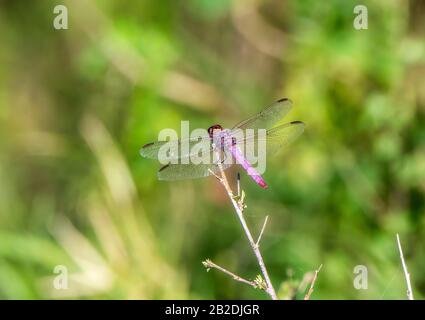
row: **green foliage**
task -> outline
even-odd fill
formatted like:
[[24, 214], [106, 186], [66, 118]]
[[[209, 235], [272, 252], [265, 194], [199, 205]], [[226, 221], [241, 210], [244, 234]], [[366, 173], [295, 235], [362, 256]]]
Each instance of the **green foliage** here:
[[[304, 298], [300, 286], [305, 275], [323, 264], [311, 299], [404, 299], [406, 290], [394, 234], [400, 233], [416, 299], [425, 293], [425, 195], [425, 77], [424, 8], [420, 1], [372, 0], [365, 3], [369, 10], [369, 30], [353, 29], [355, 1], [231, 1], [201, 0], [160, 2], [151, 0], [129, 2], [111, 1], [68, 1], [69, 30], [55, 30], [52, 25], [54, 1], [10, 1], [0, 4], [0, 32], [3, 42], [0, 57], [0, 298], [14, 299], [55, 298], [268, 298], [262, 291], [234, 281], [219, 272], [207, 273], [200, 263], [207, 257], [249, 280], [260, 272], [229, 202], [216, 178], [170, 183], [156, 181], [157, 162], [141, 158], [137, 152], [142, 145], [156, 139], [158, 131], [166, 127], [179, 130], [180, 120], [190, 120], [191, 128], [206, 127], [217, 122], [229, 127], [279, 98], [290, 97], [295, 105], [287, 120], [301, 120], [307, 124], [305, 134], [285, 152], [269, 159], [265, 179], [270, 188], [264, 192], [243, 174], [241, 184], [247, 195], [248, 208], [244, 211], [254, 235], [260, 230], [266, 214], [270, 218], [260, 246], [268, 269], [281, 298]], [[67, 266], [70, 278], [68, 290], [55, 290], [52, 284], [56, 265]], [[368, 290], [355, 290], [353, 283], [355, 265], [366, 265], [369, 271]], [[262, 287], [261, 275], [254, 280]]]

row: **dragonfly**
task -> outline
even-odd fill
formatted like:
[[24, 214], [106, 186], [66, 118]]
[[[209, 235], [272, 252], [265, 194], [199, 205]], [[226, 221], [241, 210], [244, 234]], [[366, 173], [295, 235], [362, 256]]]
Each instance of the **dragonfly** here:
[[[294, 121], [279, 125], [275, 125], [285, 117], [292, 107], [291, 100], [284, 98], [275, 102], [257, 114], [237, 124], [231, 129], [224, 129], [221, 125], [216, 124], [208, 128], [207, 134], [203, 137], [174, 140], [176, 146], [186, 144], [188, 148], [169, 155], [169, 159], [180, 160], [180, 163], [169, 163], [161, 167], [158, 172], [158, 179], [168, 181], [201, 178], [217, 174], [230, 168], [235, 164], [240, 164], [247, 173], [260, 187], [267, 189], [268, 185], [260, 174], [248, 160], [241, 150], [251, 146], [258, 150], [259, 143], [265, 143], [265, 148], [267, 155], [273, 154], [285, 147], [299, 137], [304, 132], [305, 124], [300, 121]], [[161, 150], [168, 141], [159, 141], [146, 144], [141, 148], [140, 153], [143, 158], [158, 159]], [[199, 152], [201, 146], [205, 156], [215, 160], [205, 163], [191, 163], [187, 161], [194, 153]], [[241, 130], [250, 131], [241, 139], [235, 139], [236, 133]], [[229, 154], [233, 161], [226, 161]], [[259, 129], [263, 129], [262, 134]]]

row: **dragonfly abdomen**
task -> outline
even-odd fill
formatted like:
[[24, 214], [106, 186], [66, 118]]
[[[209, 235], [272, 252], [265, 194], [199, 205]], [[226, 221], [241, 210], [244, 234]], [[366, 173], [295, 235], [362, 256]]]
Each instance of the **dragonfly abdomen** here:
[[246, 171], [249, 176], [260, 186], [265, 189], [269, 188], [268, 187], [268, 186], [262, 177], [251, 165], [241, 153], [237, 146], [233, 144], [230, 148], [232, 154], [235, 159], [238, 163], [242, 165], [242, 166]]

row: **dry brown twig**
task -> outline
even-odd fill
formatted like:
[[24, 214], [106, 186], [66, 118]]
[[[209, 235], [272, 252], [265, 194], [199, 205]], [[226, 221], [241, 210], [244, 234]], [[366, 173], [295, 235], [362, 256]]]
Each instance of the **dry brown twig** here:
[[315, 272], [310, 286], [309, 290], [306, 295], [305, 294], [304, 300], [309, 300], [311, 295], [312, 294], [314, 290], [314, 286], [317, 279], [318, 274], [320, 271], [322, 267], [322, 263], [317, 270]]
[[404, 273], [406, 281], [407, 287], [407, 296], [409, 300], [414, 300], [412, 288], [411, 286], [410, 275], [407, 269], [407, 264], [406, 266], [405, 262], [400, 241], [399, 234], [396, 234], [396, 237], [401, 260]]
[[266, 217], [261, 230], [258, 238], [256, 244], [257, 247], [259, 247], [259, 244], [261, 240], [263, 234], [268, 221], [268, 216], [266, 216]]
[[202, 262], [205, 268], [207, 268], [207, 271], [209, 271], [209, 269], [214, 268], [230, 276], [235, 280], [249, 285], [255, 287], [253, 288], [257, 288], [258, 286], [256, 283], [256, 282], [245, 279], [226, 269], [218, 265], [211, 261], [211, 260], [208, 259]]
[[[257, 277], [255, 282], [257, 287], [264, 289], [269, 296], [274, 300], [277, 300], [277, 296], [274, 288], [272, 284], [266, 267], [261, 253], [259, 247], [259, 243], [261, 239], [262, 234], [266, 225], [267, 217], [257, 242], [255, 242], [250, 231], [245, 219], [243, 213], [245, 206], [241, 198], [244, 193], [235, 197], [231, 188], [228, 182], [227, 177], [220, 162], [218, 165], [220, 172], [220, 176], [212, 172], [217, 179], [224, 187], [230, 199], [249, 242], [252, 249], [257, 259], [262, 275], [264, 278], [265, 285], [261, 284], [262, 280]], [[215, 269], [217, 269], [224, 272], [224, 271], [220, 269], [225, 269], [220, 267]], [[233, 273], [225, 272], [229, 275], [233, 276]], [[249, 282], [248, 280], [245, 281]]]

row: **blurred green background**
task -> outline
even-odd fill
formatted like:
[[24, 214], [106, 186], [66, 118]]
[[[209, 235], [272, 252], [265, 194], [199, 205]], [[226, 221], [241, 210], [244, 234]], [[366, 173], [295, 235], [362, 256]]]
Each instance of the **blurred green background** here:
[[[207, 272], [200, 262], [206, 258], [248, 279], [254, 279], [260, 271], [222, 186], [212, 177], [193, 181], [161, 182], [156, 180], [157, 162], [139, 157], [140, 146], [155, 140], [161, 128], [180, 128], [180, 120], [190, 120], [192, 129], [220, 123], [228, 127], [257, 112], [278, 98], [289, 97], [295, 105], [287, 120], [302, 120], [308, 125], [304, 134], [287, 150], [270, 159], [264, 177], [270, 186], [265, 192], [243, 174], [242, 185], [247, 194], [246, 216], [254, 235], [259, 233], [265, 215], [270, 217], [261, 248], [273, 282], [281, 298], [303, 298], [310, 273], [323, 263], [312, 299], [406, 299], [406, 288], [394, 234], [400, 233], [416, 299], [425, 294], [425, 38], [425, 3], [420, 0], [332, 0], [328, 1], [216, 0], [160, 1], [76, 0], [59, 2], [47, 1], [0, 1], [0, 299], [78, 298], [91, 299], [232, 299], [268, 299], [264, 293], [237, 282], [215, 270]], [[53, 7], [65, 3], [69, 17], [69, 30], [53, 29]], [[368, 30], [353, 29], [354, 9], [359, 3], [368, 6]], [[353, 285], [355, 265], [368, 267], [368, 290], [356, 290]], [[66, 266], [69, 278], [67, 291], [53, 288], [56, 266]]]

